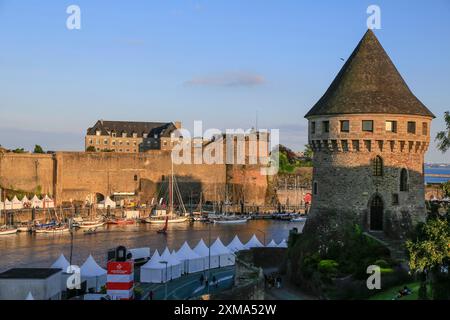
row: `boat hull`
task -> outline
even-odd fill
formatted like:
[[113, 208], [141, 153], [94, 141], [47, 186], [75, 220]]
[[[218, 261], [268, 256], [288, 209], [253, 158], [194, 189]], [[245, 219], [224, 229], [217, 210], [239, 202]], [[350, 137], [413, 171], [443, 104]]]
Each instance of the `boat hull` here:
[[97, 223], [93, 224], [89, 223], [88, 224], [82, 223], [78, 226], [79, 228], [84, 229], [88, 229], [97, 228], [102, 226], [106, 223], [104, 222], [100, 222], [102, 223]]
[[[164, 224], [166, 223], [166, 219], [162, 220], [148, 218], [144, 220], [146, 223], [153, 224]], [[169, 219], [168, 221], [169, 225], [171, 223], [182, 223], [187, 221], [187, 218], [178, 218], [174, 219]]]
[[217, 224], [240, 224], [247, 223], [248, 219], [239, 219], [237, 220], [214, 220], [214, 223]]
[[0, 236], [5, 235], [11, 235], [17, 233], [18, 230], [16, 229], [7, 229], [9, 230], [4, 230], [0, 231]]

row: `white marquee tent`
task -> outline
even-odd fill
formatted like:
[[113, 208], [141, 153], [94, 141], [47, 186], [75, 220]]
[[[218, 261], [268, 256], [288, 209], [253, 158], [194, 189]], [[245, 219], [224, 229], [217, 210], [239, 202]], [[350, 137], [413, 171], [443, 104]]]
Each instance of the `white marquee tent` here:
[[25, 207], [29, 207], [31, 206], [31, 202], [26, 195], [22, 198], [21, 202], [24, 208]]
[[11, 210], [12, 208], [12, 202], [8, 199], [6, 198], [3, 204], [2, 205], [2, 211], [3, 209], [6, 210]]
[[211, 255], [210, 256], [210, 251], [203, 240], [202, 238], [197, 245], [193, 250], [196, 253], [203, 258], [203, 268], [204, 270], [217, 268], [219, 267], [219, 257], [217, 256], [213, 256], [211, 251]]
[[53, 208], [55, 207], [54, 200], [52, 199], [47, 195], [45, 195], [42, 201], [43, 203], [43, 207], [48, 208]]
[[217, 239], [211, 246], [211, 254], [219, 257], [219, 267], [223, 267], [233, 265], [235, 264], [235, 256], [231, 251], [231, 250], [224, 246], [224, 245], [220, 239], [221, 238], [217, 238]]
[[166, 280], [166, 266], [160, 262], [161, 258], [157, 249], [155, 251], [152, 257], [146, 264], [141, 267], [140, 274], [140, 282], [145, 283], [164, 283]]
[[34, 196], [31, 200], [31, 207], [34, 208], [41, 208], [43, 207], [43, 203], [42, 200], [40, 200], [35, 194]]
[[116, 208], [116, 202], [114, 202], [108, 195], [105, 200], [99, 202], [97, 206], [99, 208], [107, 209], [109, 206], [112, 209]]
[[163, 253], [162, 253], [160, 262], [166, 261], [167, 262], [168, 272], [168, 279], [172, 280], [181, 277], [182, 271], [182, 265], [180, 261], [174, 256], [170, 253], [170, 251], [166, 246], [166, 248]]
[[245, 244], [245, 248], [247, 249], [254, 248], [264, 247], [264, 245], [260, 242], [256, 236], [257, 235], [253, 235], [253, 237]]
[[98, 293], [106, 283], [107, 277], [107, 271], [99, 266], [91, 254], [80, 268], [81, 276], [81, 281], [87, 281], [87, 289], [93, 289]]
[[237, 235], [236, 235], [232, 241], [228, 244], [227, 248], [231, 250], [234, 254], [235, 253], [238, 251], [244, 250], [246, 249], [244, 245], [241, 241]]
[[288, 246], [286, 239], [283, 239], [278, 245], [277, 247], [282, 248], [287, 248]]
[[17, 197], [18, 196], [13, 196], [15, 197], [11, 200], [12, 208], [12, 209], [17, 210], [17, 209], [21, 209], [23, 208], [23, 204], [22, 203]]
[[272, 239], [270, 243], [265, 246], [271, 248], [276, 248], [278, 246], [273, 239]]
[[69, 261], [66, 258], [62, 253], [57, 260], [51, 265], [51, 268], [60, 269], [62, 269], [63, 272], [67, 272], [68, 269], [70, 265]]
[[186, 274], [192, 273], [199, 272], [204, 270], [204, 261], [202, 257], [191, 249], [191, 248], [187, 242], [186, 241], [176, 253], [176, 257], [183, 263], [184, 267], [184, 273], [188, 273]]
[[25, 299], [26, 300], [28, 301], [35, 300], [31, 292], [30, 291]]

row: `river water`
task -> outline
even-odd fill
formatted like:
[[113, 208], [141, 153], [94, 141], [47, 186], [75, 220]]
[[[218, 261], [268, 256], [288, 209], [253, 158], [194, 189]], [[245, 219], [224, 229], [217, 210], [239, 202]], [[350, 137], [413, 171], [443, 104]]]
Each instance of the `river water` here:
[[[104, 267], [107, 260], [107, 250], [122, 245], [128, 248], [150, 247], [152, 254], [155, 249], [162, 250], [167, 246], [172, 250], [180, 247], [187, 240], [192, 249], [202, 237], [208, 246], [209, 233], [211, 236], [211, 244], [218, 236], [226, 246], [237, 234], [244, 245], [255, 233], [262, 243], [265, 237], [266, 245], [273, 239], [278, 243], [287, 238], [290, 230], [295, 227], [302, 231], [304, 223], [297, 223], [273, 220], [252, 220], [245, 224], [227, 225], [201, 223], [201, 222], [175, 224], [169, 225], [167, 236], [155, 233], [162, 226], [147, 224], [140, 224], [124, 226], [109, 225], [98, 229], [96, 234], [86, 235], [81, 231], [74, 232], [72, 264], [81, 265], [91, 253], [98, 263]], [[49, 267], [58, 257], [62, 252], [69, 260], [71, 238], [70, 233], [60, 234], [37, 234], [20, 233], [13, 235], [0, 237], [0, 272], [13, 267]]]

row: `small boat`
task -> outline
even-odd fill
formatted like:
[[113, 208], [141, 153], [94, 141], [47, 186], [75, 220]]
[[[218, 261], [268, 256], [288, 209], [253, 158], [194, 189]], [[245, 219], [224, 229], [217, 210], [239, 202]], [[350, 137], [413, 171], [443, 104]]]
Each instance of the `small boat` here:
[[27, 226], [17, 226], [18, 233], [19, 232], [30, 232], [31, 230], [31, 226], [25, 225]]
[[224, 217], [222, 218], [221, 218], [213, 220], [215, 224], [240, 224], [248, 222], [249, 218], [245, 218], [229, 217]]
[[166, 216], [165, 224], [163, 228], [157, 231], [158, 234], [162, 234], [166, 235], [167, 234], [167, 230], [168, 226], [169, 216]]
[[81, 224], [80, 222], [78, 227], [84, 229], [88, 229], [97, 228], [102, 226], [106, 223], [100, 220], [93, 221], [82, 221]]
[[296, 217], [294, 218], [293, 218], [289, 221], [294, 222], [304, 222], [308, 219], [305, 217]]
[[137, 223], [134, 221], [136, 220], [124, 219], [112, 219], [107, 222], [108, 224], [119, 225], [129, 225]]
[[[168, 218], [168, 223], [182, 223], [187, 221], [188, 219], [187, 217], [183, 217], [175, 215], [173, 216], [167, 216]], [[166, 219], [163, 219], [155, 217], [149, 217], [144, 220], [144, 222], [151, 224], [162, 224], [166, 223]]]
[[89, 235], [97, 233], [97, 228], [89, 228], [91, 229], [83, 230], [83, 232], [85, 235]]
[[48, 228], [44, 230], [44, 233], [48, 233], [52, 234], [61, 233], [69, 232], [70, 231], [69, 227], [65, 226], [59, 226], [61, 227], [56, 227]]
[[3, 227], [1, 228], [0, 229], [0, 236], [3, 235], [9, 235], [16, 234], [18, 230], [19, 229], [8, 227]]
[[198, 217], [199, 216], [195, 217], [194, 216], [193, 220], [199, 222], [205, 222], [209, 221], [208, 217], [204, 216]]

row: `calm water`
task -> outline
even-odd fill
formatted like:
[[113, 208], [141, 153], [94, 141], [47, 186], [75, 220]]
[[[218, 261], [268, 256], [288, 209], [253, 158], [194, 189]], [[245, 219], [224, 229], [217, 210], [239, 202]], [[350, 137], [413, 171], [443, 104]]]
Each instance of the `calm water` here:
[[432, 177], [426, 175], [428, 174], [449, 175], [450, 175], [450, 168], [448, 167], [425, 167], [425, 182], [428, 183], [444, 183], [450, 180], [450, 178], [446, 177]]
[[[150, 247], [152, 252], [157, 248], [160, 252], [167, 246], [171, 249], [178, 249], [187, 240], [192, 249], [202, 237], [208, 245], [209, 227], [210, 227], [212, 242], [219, 236], [226, 246], [237, 233], [244, 244], [255, 233], [262, 243], [264, 238], [262, 231], [266, 234], [266, 243], [273, 239], [278, 243], [282, 240], [287, 238], [290, 230], [295, 227], [302, 231], [304, 223], [297, 223], [269, 220], [252, 220], [245, 224], [239, 225], [218, 225], [196, 222], [192, 224], [186, 223], [170, 225], [166, 236], [155, 233], [161, 226], [145, 224], [140, 224], [125, 226], [106, 226], [97, 230], [97, 234], [86, 235], [81, 231], [74, 232], [73, 263], [80, 266], [91, 253], [100, 265], [105, 266], [107, 250], [122, 244], [129, 248]], [[0, 237], [0, 271], [13, 267], [49, 267], [58, 257], [62, 252], [69, 260], [70, 250], [70, 233], [57, 235], [45, 234], [31, 235], [27, 233], [20, 233], [16, 235]]]

